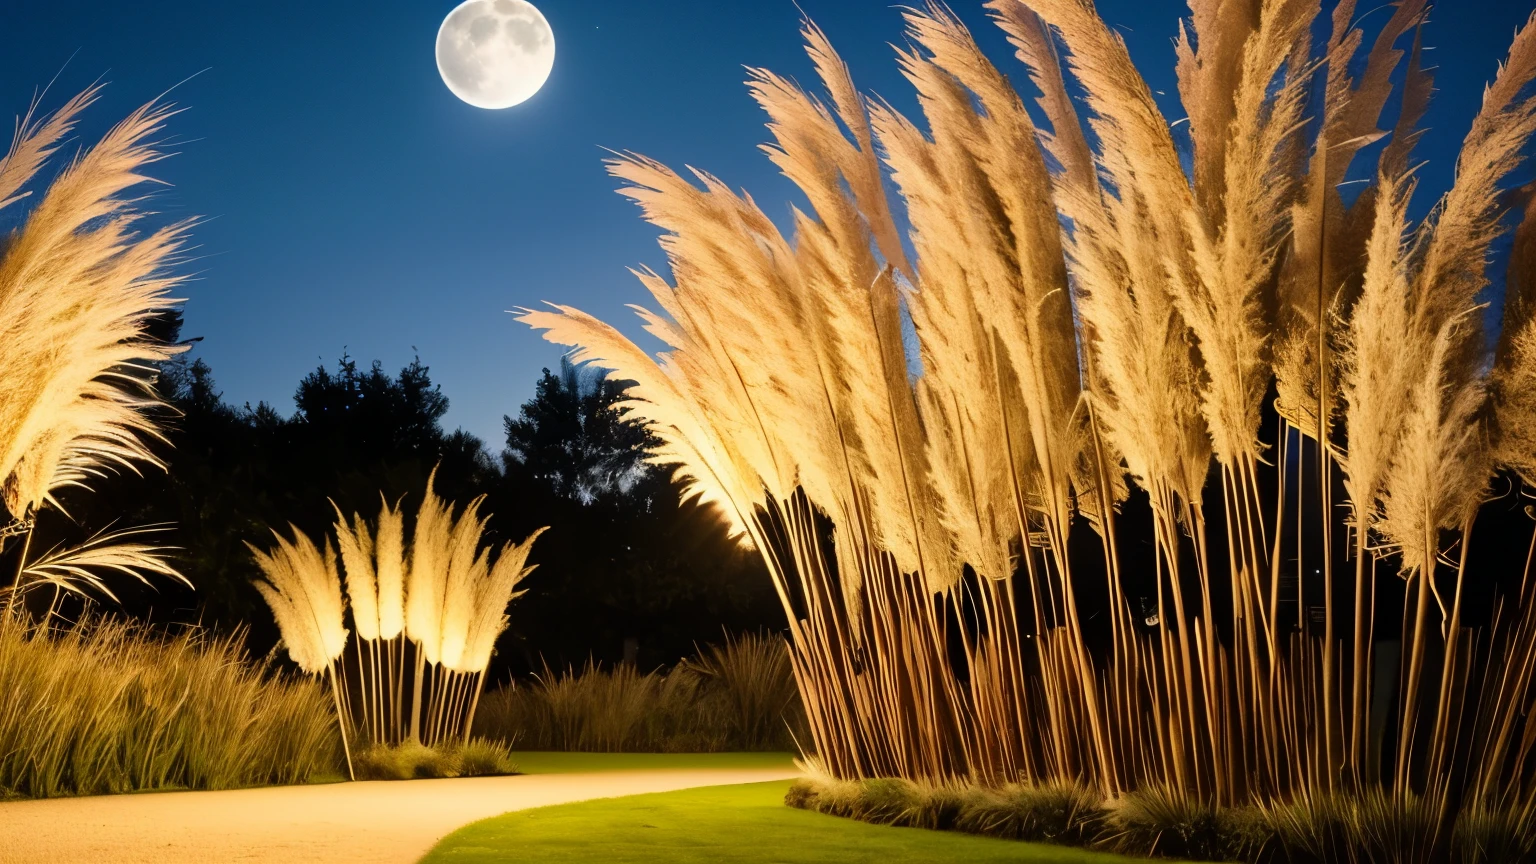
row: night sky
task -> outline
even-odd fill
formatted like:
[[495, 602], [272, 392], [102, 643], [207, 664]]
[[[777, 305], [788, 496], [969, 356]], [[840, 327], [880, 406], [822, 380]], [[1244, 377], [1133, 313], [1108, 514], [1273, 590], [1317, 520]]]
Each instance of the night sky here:
[[[111, 84], [84, 124], [80, 140], [88, 143], [129, 110], [175, 86], [170, 98], [187, 109], [169, 128], [179, 155], [156, 168], [169, 187], [157, 193], [153, 207], [170, 216], [202, 215], [197, 281], [188, 289], [186, 335], [205, 338], [195, 351], [210, 363], [227, 401], [266, 401], [289, 413], [294, 386], [305, 372], [346, 352], [395, 371], [417, 352], [453, 402], [446, 425], [464, 427], [499, 449], [502, 417], [530, 395], [541, 367], [557, 365], [560, 353], [504, 313], [548, 299], [575, 305], [635, 332], [624, 304], [646, 299], [626, 266], [663, 264], [655, 236], [602, 170], [603, 147], [635, 150], [677, 167], [695, 164], [752, 193], [771, 215], [785, 215], [796, 194], [755, 149], [766, 137], [761, 115], [745, 93], [743, 65], [766, 66], [809, 83], [811, 71], [797, 40], [800, 13], [790, 0], [586, 0], [534, 0], [554, 27], [559, 52], [550, 82], [531, 102], [492, 113], [458, 102], [439, 79], [432, 52], [436, 30], [454, 0], [229, 3], [200, 0], [7, 0], [5, 50], [0, 53], [0, 112], [21, 113], [38, 87], [59, 75], [45, 108], [100, 78]], [[1440, 96], [1429, 114], [1419, 211], [1450, 183], [1456, 149], [1515, 28], [1532, 12], [1533, 0], [1461, 0], [1435, 14], [1428, 33]], [[800, 0], [853, 67], [856, 82], [908, 112], [916, 108], [888, 47], [902, 38], [899, 14], [889, 0]], [[1153, 89], [1174, 94], [1172, 38], [1184, 3], [1173, 0], [1100, 0], [1102, 14], [1120, 29]], [[1018, 82], [1024, 73], [975, 0], [953, 3], [1000, 66]], [[1171, 97], [1163, 104], [1170, 120], [1184, 116]]]

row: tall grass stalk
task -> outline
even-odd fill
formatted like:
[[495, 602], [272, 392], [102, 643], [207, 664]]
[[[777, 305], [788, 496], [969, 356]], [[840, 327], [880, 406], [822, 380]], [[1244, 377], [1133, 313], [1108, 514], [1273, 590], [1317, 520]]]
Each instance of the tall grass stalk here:
[[[523, 310], [520, 320], [634, 383], [625, 409], [662, 441], [655, 454], [762, 553], [787, 615], [794, 668], [820, 758], [840, 778], [1083, 780], [1109, 796], [1147, 787], [1222, 807], [1340, 792], [1419, 801], [1437, 812], [1477, 806], [1524, 813], [1536, 802], [1530, 711], [1536, 608], [1519, 572], [1471, 572], [1481, 503], [1496, 471], [1532, 473], [1533, 367], [1529, 222], [1517, 229], [1503, 332], [1491, 354], [1480, 331], [1490, 249], [1528, 207], [1529, 193], [1503, 195], [1536, 128], [1536, 25], [1521, 28], [1466, 137], [1454, 186], [1421, 222], [1411, 220], [1413, 150], [1432, 82], [1421, 56], [1426, 3], [1400, 0], [1389, 15], [1358, 16], [1354, 2], [1193, 0], [1177, 45], [1190, 153], [1092, 0], [994, 0], [988, 5], [1029, 69], [1047, 130], [941, 4], [904, 12], [910, 38], [897, 63], [916, 90], [923, 123], [860, 96], [822, 32], [806, 24], [807, 49], [829, 95], [825, 102], [771, 72], [751, 70], [748, 90], [769, 115], [770, 157], [811, 203], [784, 232], [750, 199], [700, 171], [691, 180], [641, 156], [623, 155], [609, 166], [663, 237], [671, 275], [639, 274], [660, 310], [639, 314], [668, 350], [652, 358], [608, 325], [573, 309]], [[1499, 612], [1471, 630], [1463, 597], [1473, 585]], [[1381, 656], [1381, 632], [1403, 626], [1402, 662]], [[1346, 175], [1373, 178], [1347, 207], [1337, 188]], [[1414, 847], [1420, 860], [1444, 852], [1448, 832]], [[1400, 609], [1380, 582], [1397, 575], [1407, 589]], [[1391, 101], [1400, 119], [1392, 131], [1377, 129]], [[1335, 578], [1335, 558], [1354, 569], [1354, 580]]]

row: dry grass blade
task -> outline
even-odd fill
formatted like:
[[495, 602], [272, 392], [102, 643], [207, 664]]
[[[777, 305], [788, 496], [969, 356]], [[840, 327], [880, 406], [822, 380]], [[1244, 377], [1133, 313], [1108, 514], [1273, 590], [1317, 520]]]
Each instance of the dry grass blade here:
[[127, 575], [148, 586], [148, 575], [166, 576], [190, 587], [190, 583], [175, 569], [165, 555], [173, 550], [166, 547], [131, 541], [135, 538], [164, 531], [165, 527], [149, 526], [127, 530], [99, 533], [78, 546], [55, 548], [25, 563], [18, 581], [7, 590], [19, 595], [40, 587], [51, 586], [69, 593], [85, 596], [95, 593], [116, 601], [116, 596], [104, 580], [104, 574]]

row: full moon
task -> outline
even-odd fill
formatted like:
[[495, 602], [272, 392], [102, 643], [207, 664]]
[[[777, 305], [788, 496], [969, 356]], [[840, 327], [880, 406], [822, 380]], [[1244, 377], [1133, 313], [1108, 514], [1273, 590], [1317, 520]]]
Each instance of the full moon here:
[[468, 104], [485, 109], [501, 109], [517, 105], [532, 97], [546, 82], [552, 70], [555, 53], [554, 35], [548, 22], [539, 10], [525, 0], [466, 0], [446, 16], [439, 30], [436, 43], [436, 61], [443, 81], [456, 96]]

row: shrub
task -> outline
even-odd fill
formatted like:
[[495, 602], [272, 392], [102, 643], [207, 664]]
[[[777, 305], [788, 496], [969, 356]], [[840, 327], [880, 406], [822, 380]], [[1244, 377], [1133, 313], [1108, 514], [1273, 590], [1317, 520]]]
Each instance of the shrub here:
[[834, 816], [863, 819], [866, 811], [863, 805], [863, 787], [861, 782], [842, 780], [815, 770], [814, 760], [808, 768], [810, 774], [797, 780], [786, 795], [786, 805]]
[[355, 758], [354, 764], [357, 780], [404, 780], [437, 778], [457, 776], [452, 761], [444, 751], [409, 740], [397, 745], [373, 744], [360, 751]]
[[1520, 864], [1536, 860], [1536, 815], [1477, 806], [1464, 809], [1450, 838], [1443, 836], [1433, 808], [1419, 798], [1395, 796], [1379, 789], [1356, 795], [1335, 794], [1269, 807], [1221, 808], [1175, 790], [1152, 786], [1108, 803], [1099, 793], [1071, 783], [1012, 784], [1001, 787], [923, 782], [889, 778], [855, 781], [837, 779], [814, 757], [801, 764], [806, 774], [791, 786], [784, 801], [788, 806], [877, 824], [954, 830], [1007, 839], [1101, 849], [1129, 854], [1210, 861], [1236, 861], [1269, 864]]
[[255, 785], [300, 783], [339, 770], [338, 744], [329, 696], [316, 683], [263, 672], [247, 663], [238, 636], [215, 637], [195, 628], [167, 636], [133, 624], [97, 619], [59, 630], [25, 622], [15, 616], [0, 621], [0, 692], [7, 696], [0, 708], [0, 793], [38, 797], [170, 789], [223, 789]]
[[1035, 786], [1012, 784], [998, 789], [950, 783], [916, 782], [892, 777], [857, 781], [840, 780], [822, 771], [813, 759], [804, 764], [808, 775], [796, 781], [785, 796], [788, 806], [885, 825], [961, 831], [1009, 839], [1091, 847], [1105, 828], [1107, 815], [1102, 796], [1078, 786], [1058, 783]]
[[702, 690], [718, 712], [720, 723], [736, 750], [785, 750], [785, 722], [798, 700], [798, 692], [785, 642], [777, 637], [747, 634], [737, 637], [727, 636], [723, 644], [707, 646], [696, 658], [685, 663], [702, 678]]

